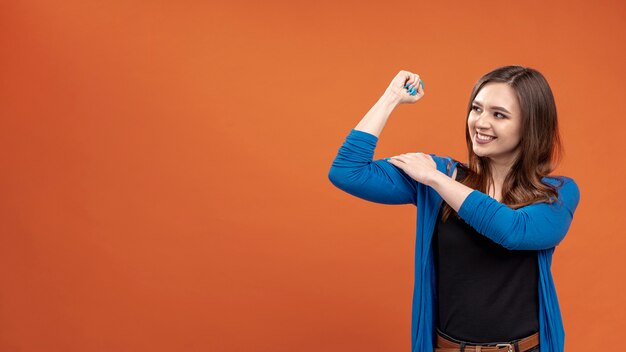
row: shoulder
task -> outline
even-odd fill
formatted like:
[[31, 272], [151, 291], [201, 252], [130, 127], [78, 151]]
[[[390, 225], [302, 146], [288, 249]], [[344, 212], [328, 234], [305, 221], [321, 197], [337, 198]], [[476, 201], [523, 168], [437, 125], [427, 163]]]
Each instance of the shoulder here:
[[561, 188], [566, 186], [579, 188], [578, 187], [576, 182], [573, 178], [566, 176], [544, 176], [541, 181], [549, 185], [556, 186], [557, 188]]
[[[434, 154], [430, 153], [430, 155], [437, 165], [439, 170], [443, 172], [452, 178], [455, 178], [457, 174], [458, 166], [464, 165], [455, 159], [449, 156], [441, 156]], [[452, 174], [450, 173], [452, 169]]]
[[579, 203], [580, 197], [580, 190], [577, 183], [573, 178], [565, 176], [546, 176], [541, 180], [545, 183], [553, 186], [557, 189], [560, 199], [562, 199], [569, 204], [570, 208], [575, 209]]

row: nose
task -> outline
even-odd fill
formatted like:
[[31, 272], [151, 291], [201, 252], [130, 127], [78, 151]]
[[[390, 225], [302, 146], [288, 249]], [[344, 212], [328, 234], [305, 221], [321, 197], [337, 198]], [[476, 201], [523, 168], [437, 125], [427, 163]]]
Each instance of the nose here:
[[475, 127], [480, 130], [488, 130], [488, 125], [486, 121], [486, 118], [484, 117], [485, 111], [482, 111], [479, 115], [478, 113], [476, 119], [475, 123]]

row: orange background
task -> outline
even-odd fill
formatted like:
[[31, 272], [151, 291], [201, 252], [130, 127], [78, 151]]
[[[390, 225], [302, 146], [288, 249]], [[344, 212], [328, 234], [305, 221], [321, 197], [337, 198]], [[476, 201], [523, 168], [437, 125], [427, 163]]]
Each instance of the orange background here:
[[536, 68], [546, 76], [555, 94], [566, 155], [557, 172], [574, 178], [581, 189], [581, 201], [568, 235], [554, 254], [553, 271], [565, 323], [567, 351], [597, 350], [599, 341], [624, 335], [625, 242], [624, 189], [625, 66], [626, 6], [623, 2], [526, 1], [515, 4], [499, 1], [360, 2], [92, 1], [67, 0], [61, 1], [3, 1], [0, 7], [0, 143], [0, 351], [410, 351], [410, 317], [416, 208], [377, 204], [355, 198], [332, 186], [326, 175], [343, 140], [402, 68], [422, 75], [426, 96], [415, 105], [402, 105], [393, 114], [379, 141], [376, 158], [417, 151], [447, 155], [466, 161], [464, 130], [467, 99], [478, 77], [501, 65], [519, 64]]

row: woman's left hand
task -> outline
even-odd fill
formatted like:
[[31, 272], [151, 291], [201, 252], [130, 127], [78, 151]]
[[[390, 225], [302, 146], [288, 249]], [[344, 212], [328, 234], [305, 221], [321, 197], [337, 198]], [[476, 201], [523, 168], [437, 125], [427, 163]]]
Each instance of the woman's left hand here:
[[429, 185], [439, 171], [436, 169], [436, 163], [429, 154], [421, 153], [406, 153], [391, 157], [385, 160], [402, 169], [405, 173], [418, 182]]

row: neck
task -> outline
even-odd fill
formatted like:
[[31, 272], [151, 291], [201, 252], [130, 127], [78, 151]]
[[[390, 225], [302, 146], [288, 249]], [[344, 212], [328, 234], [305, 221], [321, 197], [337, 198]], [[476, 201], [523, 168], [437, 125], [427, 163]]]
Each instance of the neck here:
[[498, 185], [502, 185], [506, 177], [510, 171], [514, 160], [514, 158], [507, 160], [501, 160], [490, 158], [490, 168], [491, 172], [494, 182]]

